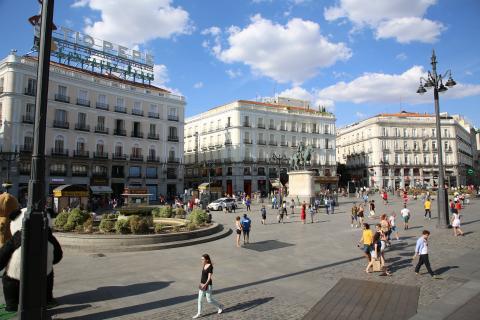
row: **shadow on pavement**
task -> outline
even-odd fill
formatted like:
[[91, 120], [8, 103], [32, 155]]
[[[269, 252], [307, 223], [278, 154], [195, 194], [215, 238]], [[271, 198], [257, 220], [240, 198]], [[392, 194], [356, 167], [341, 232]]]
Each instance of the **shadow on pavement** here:
[[64, 307], [59, 307], [48, 311], [48, 313], [50, 316], [63, 313], [70, 313], [75, 312], [88, 308], [92, 306], [91, 304], [83, 304], [81, 305], [70, 306]]
[[159, 290], [167, 287], [171, 282], [150, 282], [146, 283], [141, 283], [122, 286], [114, 286], [100, 287], [94, 290], [71, 294], [56, 299], [62, 304], [81, 304], [115, 299], [138, 295]]
[[[103, 311], [95, 313], [87, 314], [75, 317], [70, 317], [69, 320], [98, 320], [107, 319], [134, 314], [170, 306], [194, 300], [198, 297], [197, 293], [189, 295], [179, 296], [156, 301], [148, 302], [147, 303], [134, 305], [112, 310]], [[218, 294], [237, 290], [266, 283], [313, 272], [332, 267], [351, 263], [356, 261], [366, 259], [362, 256], [358, 257], [323, 265], [283, 275], [272, 277], [257, 281], [233, 286], [221, 289], [214, 292]]]
[[460, 225], [464, 226], [462, 225], [467, 225], [472, 223], [479, 222], [480, 220], [480, 219], [476, 219], [478, 220], [474, 220], [466, 222], [461, 222], [463, 223]]
[[235, 305], [231, 307], [224, 309], [223, 313], [226, 313], [236, 311], [240, 311], [244, 312], [255, 308], [256, 307], [269, 302], [275, 298], [273, 297], [264, 297], [266, 298], [261, 298], [253, 300], [242, 302]]
[[435, 274], [440, 275], [441, 275], [446, 272], [450, 270], [451, 269], [455, 269], [460, 267], [457, 266], [444, 266], [446, 267], [442, 267], [435, 270]]

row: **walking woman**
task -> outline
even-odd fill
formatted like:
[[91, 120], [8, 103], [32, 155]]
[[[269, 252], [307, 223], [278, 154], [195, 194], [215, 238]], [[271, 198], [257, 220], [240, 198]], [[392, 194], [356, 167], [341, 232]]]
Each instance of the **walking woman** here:
[[461, 221], [460, 220], [460, 216], [459, 212], [455, 209], [451, 219], [451, 223], [454, 231], [454, 235], [455, 237], [459, 235], [463, 236], [464, 234], [462, 230], [460, 228]]
[[236, 219], [235, 223], [236, 229], [236, 243], [237, 247], [240, 247], [240, 241], [242, 230], [242, 226], [240, 220], [240, 216], [237, 216]]
[[360, 238], [358, 246], [363, 245], [363, 249], [362, 250], [364, 253], [368, 261], [368, 266], [371, 260], [371, 256], [370, 252], [372, 247], [373, 239], [373, 233], [368, 223], [363, 223], [363, 228], [362, 237]]
[[295, 202], [293, 198], [292, 197], [290, 205], [291, 213], [292, 217], [294, 214]]
[[213, 265], [210, 258], [208, 254], [203, 254], [201, 259], [202, 259], [203, 264], [201, 278], [198, 295], [198, 305], [197, 314], [192, 318], [195, 319], [201, 317], [202, 304], [203, 296], [205, 295], [208, 303], [212, 304], [218, 308], [217, 314], [223, 313], [223, 306], [214, 299], [212, 295], [213, 283], [212, 279], [213, 273]]
[[303, 225], [304, 223], [305, 225], [306, 215], [306, 203], [304, 202], [301, 207], [301, 213], [300, 217]]

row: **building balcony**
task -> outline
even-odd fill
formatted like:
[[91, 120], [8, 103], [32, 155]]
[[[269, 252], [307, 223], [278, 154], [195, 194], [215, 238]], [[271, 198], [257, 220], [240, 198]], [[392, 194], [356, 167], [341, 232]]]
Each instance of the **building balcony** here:
[[149, 179], [158, 179], [158, 175], [156, 174], [149, 174], [151, 175], [146, 175], [146, 177], [144, 178]]
[[297, 132], [296, 128], [293, 127], [289, 130], [292, 132]]
[[85, 123], [76, 123], [75, 126], [75, 130], [90, 132], [90, 125], [86, 125]]
[[54, 120], [53, 123], [53, 127], [56, 128], [69, 129], [69, 122], [61, 120]]
[[29, 168], [19, 168], [18, 170], [20, 175], [30, 175], [31, 173], [31, 172]]
[[126, 130], [124, 129], [114, 129], [114, 135], [122, 136], [126, 136]]
[[142, 138], [144, 137], [143, 132], [136, 131], [132, 131], [131, 133], [131, 137], [138, 138]]
[[287, 128], [285, 127], [280, 127], [279, 130], [282, 131], [287, 131]]
[[225, 124], [225, 129], [231, 128], [232, 127], [230, 123], [226, 123], [228, 124]]
[[257, 124], [257, 128], [261, 129], [265, 129], [265, 124]]
[[218, 142], [215, 146], [216, 149], [219, 149], [223, 148], [223, 144], [220, 144]]
[[107, 103], [100, 102], [96, 102], [96, 109], [107, 110], [108, 112], [109, 108], [109, 104]]
[[246, 163], [251, 163], [253, 162], [253, 158], [248, 156], [246, 156], [243, 158], [243, 162]]
[[275, 141], [269, 141], [269, 145], [272, 146], [276, 146], [279, 144]]
[[73, 155], [76, 158], [89, 158], [89, 151], [83, 150], [74, 150]]
[[57, 101], [66, 103], [70, 103], [70, 97], [65, 95], [59, 94], [55, 94], [54, 96], [54, 100]]
[[125, 160], [127, 159], [127, 155], [126, 154], [116, 153], [112, 153], [112, 159], [115, 160]]
[[172, 157], [168, 157], [167, 160], [168, 163], [180, 163], [180, 159], [178, 158]]
[[250, 139], [248, 139], [244, 138], [243, 141], [244, 144], [252, 144], [252, 140]]
[[177, 175], [172, 173], [168, 174], [167, 172], [167, 179], [170, 180], [175, 180], [177, 179]]
[[69, 154], [68, 149], [51, 148], [51, 154], [52, 156], [63, 157], [68, 157]]
[[159, 157], [152, 155], [148, 155], [147, 158], [147, 162], [153, 162], [157, 163], [160, 162], [160, 157]]
[[450, 153], [454, 152], [453, 151], [451, 147], [447, 148], [445, 148], [445, 152]]
[[269, 128], [269, 130], [276, 130], [276, 127], [272, 125], [270, 125]]
[[299, 147], [298, 146], [298, 145], [299, 144], [295, 143], [292, 142], [290, 146], [290, 147], [295, 148]]
[[143, 155], [139, 154], [130, 154], [130, 161], [143, 161], [144, 159]]
[[159, 134], [153, 133], [148, 133], [147, 138], [150, 139], [155, 140], [159, 140]]
[[33, 144], [29, 144], [25, 145], [21, 145], [19, 148], [19, 152], [22, 153], [32, 153], [33, 149]]
[[96, 159], [108, 159], [108, 153], [102, 152], [94, 152], [93, 154], [93, 158]]
[[97, 178], [104, 178], [108, 177], [108, 176], [107, 172], [103, 171], [99, 171], [97, 172], [92, 172], [92, 177]]
[[168, 137], [168, 141], [176, 142], [180, 141], [179, 140], [178, 136], [171, 136], [169, 135]]
[[134, 115], [138, 116], [142, 116], [144, 115], [144, 111], [142, 110], [138, 110], [132, 109], [132, 110], [131, 114]]
[[66, 176], [67, 173], [66, 170], [50, 170], [50, 176]]
[[24, 94], [30, 96], [36, 96], [36, 89], [34, 88], [30, 88], [26, 87], [24, 91]]
[[127, 108], [123, 106], [115, 106], [114, 111], [120, 113], [125, 113], [126, 115], [127, 111]]
[[90, 107], [90, 100], [83, 99], [77, 98], [76, 103], [77, 105], [86, 107]]
[[176, 115], [168, 115], [168, 120], [171, 121], [179, 121], [179, 117]]
[[202, 146], [201, 149], [203, 151], [205, 151], [209, 148], [206, 146]]
[[288, 142], [280, 142], [280, 146], [283, 147], [288, 147]]
[[30, 114], [26, 114], [22, 116], [22, 121], [23, 123], [32, 124], [34, 123], [34, 115]]
[[88, 176], [88, 172], [86, 171], [72, 171], [72, 176], [75, 177], [86, 177]]
[[95, 133], [109, 134], [107, 133], [109, 133], [109, 129], [103, 126], [96, 126], [95, 129]]
[[227, 140], [224, 142], [225, 146], [229, 146], [232, 145], [232, 141], [231, 140]]
[[159, 119], [160, 117], [159, 113], [153, 112], [149, 112], [148, 115], [149, 118]]
[[257, 163], [266, 163], [266, 158], [262, 157], [258, 157], [257, 159]]
[[223, 160], [223, 162], [227, 164], [232, 163], [232, 158], [228, 157], [226, 158], [221, 159]]
[[243, 124], [243, 127], [251, 127], [250, 123], [246, 122], [243, 122], [242, 126]]
[[208, 148], [210, 150], [214, 150], [215, 149], [215, 145], [209, 145]]
[[266, 140], [258, 140], [257, 143], [259, 145], [266, 145]]

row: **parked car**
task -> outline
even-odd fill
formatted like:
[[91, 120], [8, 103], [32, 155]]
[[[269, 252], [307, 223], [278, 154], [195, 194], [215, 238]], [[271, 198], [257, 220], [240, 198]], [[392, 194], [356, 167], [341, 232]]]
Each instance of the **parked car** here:
[[207, 207], [209, 210], [216, 211], [221, 211], [223, 208], [223, 204], [225, 204], [228, 211], [229, 210], [230, 211], [237, 208], [237, 205], [235, 199], [229, 198], [220, 198], [210, 203]]

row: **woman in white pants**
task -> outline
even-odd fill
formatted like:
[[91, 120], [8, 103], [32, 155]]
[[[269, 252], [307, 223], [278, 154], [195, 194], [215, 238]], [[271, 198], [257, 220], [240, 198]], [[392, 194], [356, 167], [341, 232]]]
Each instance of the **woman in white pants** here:
[[213, 271], [213, 265], [210, 258], [208, 254], [203, 254], [202, 257], [203, 266], [202, 270], [201, 281], [199, 286], [198, 299], [198, 307], [197, 314], [192, 318], [195, 319], [201, 316], [203, 295], [205, 295], [208, 303], [212, 304], [218, 308], [218, 314], [223, 313], [223, 306], [214, 299], [212, 295], [212, 289], [213, 283], [212, 279]]

